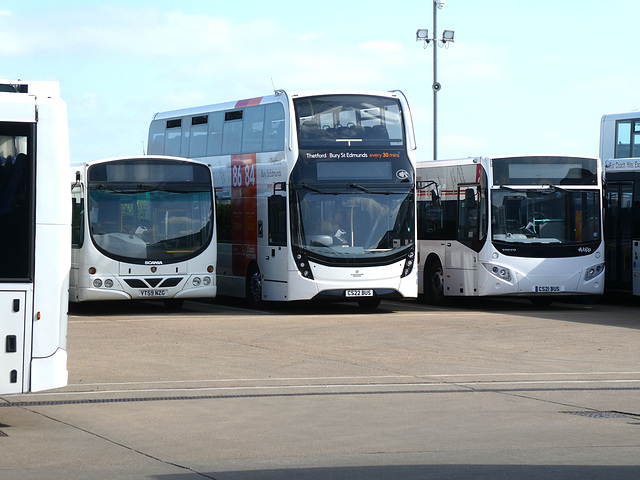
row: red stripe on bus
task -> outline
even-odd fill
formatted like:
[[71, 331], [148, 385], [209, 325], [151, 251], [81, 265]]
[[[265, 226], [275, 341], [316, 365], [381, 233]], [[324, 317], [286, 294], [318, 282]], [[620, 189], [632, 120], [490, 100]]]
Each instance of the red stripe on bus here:
[[251, 106], [259, 105], [263, 97], [254, 97], [256, 98], [252, 98], [238, 101], [236, 104], [235, 108], [241, 108]]

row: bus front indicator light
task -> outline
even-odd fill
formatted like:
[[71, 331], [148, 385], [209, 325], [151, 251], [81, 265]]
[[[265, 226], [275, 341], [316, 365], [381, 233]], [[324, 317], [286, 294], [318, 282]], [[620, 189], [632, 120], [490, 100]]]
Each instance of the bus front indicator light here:
[[483, 264], [486, 269], [493, 275], [499, 279], [507, 282], [511, 282], [512, 277], [511, 273], [509, 269], [499, 265], [491, 264]]
[[604, 266], [603, 264], [599, 264], [590, 267], [586, 269], [585, 277], [585, 281], [589, 281], [601, 274], [604, 270]]
[[407, 256], [401, 277], [407, 277], [412, 272], [414, 264], [414, 260], [415, 254], [413, 250], [407, 254]]
[[295, 262], [298, 269], [302, 276], [307, 279], [312, 279], [314, 278], [310, 268], [310, 266], [305, 254], [298, 250], [294, 255]]

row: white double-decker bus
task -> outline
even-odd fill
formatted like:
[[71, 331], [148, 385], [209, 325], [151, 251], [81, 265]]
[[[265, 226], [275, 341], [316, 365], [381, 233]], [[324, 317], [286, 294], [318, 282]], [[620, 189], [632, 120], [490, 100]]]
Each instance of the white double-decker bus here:
[[72, 302], [103, 300], [163, 300], [168, 307], [178, 309], [186, 298], [213, 298], [216, 294], [216, 241], [212, 175], [210, 166], [183, 158], [152, 156], [102, 159], [73, 167], [72, 200], [72, 258], [69, 288], [69, 297]]
[[218, 294], [245, 297], [255, 306], [265, 301], [286, 301], [320, 299], [357, 301], [364, 307], [376, 307], [383, 298], [417, 297], [415, 257], [415, 142], [409, 107], [402, 92], [362, 92], [356, 91], [293, 93], [277, 91], [274, 95], [155, 114], [150, 126], [149, 153], [184, 156], [211, 164], [214, 172], [218, 221]]
[[0, 334], [2, 349], [0, 353], [0, 394], [24, 393], [60, 387], [67, 384], [67, 334], [68, 280], [70, 261], [70, 210], [68, 188], [69, 151], [66, 107], [60, 96], [58, 82], [0, 81]]
[[640, 295], [640, 110], [632, 110], [604, 115], [601, 120], [600, 143], [600, 157], [604, 165], [605, 185], [605, 227], [604, 234], [606, 249], [606, 289]]
[[420, 292], [432, 303], [443, 303], [447, 296], [479, 296], [506, 295], [528, 297], [536, 304], [549, 304], [556, 296], [602, 294], [604, 286], [604, 252], [601, 211], [602, 177], [601, 165], [597, 158], [557, 156], [521, 156], [497, 158], [473, 158], [419, 162], [417, 166], [419, 271]]

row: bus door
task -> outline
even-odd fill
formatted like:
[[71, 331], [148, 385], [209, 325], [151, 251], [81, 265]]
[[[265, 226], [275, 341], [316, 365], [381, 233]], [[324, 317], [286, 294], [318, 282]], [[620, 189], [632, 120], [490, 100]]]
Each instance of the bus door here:
[[287, 219], [286, 210], [287, 202], [285, 182], [278, 182], [273, 185], [272, 193], [267, 200], [267, 219], [258, 219], [258, 240], [260, 245], [265, 245], [260, 250], [261, 271], [263, 275], [263, 296], [266, 300], [279, 301], [287, 300], [288, 257], [287, 242]]
[[[606, 287], [618, 290], [635, 291], [632, 278], [633, 262], [638, 264], [638, 260], [632, 258], [633, 227], [634, 223], [638, 223], [640, 219], [633, 219], [633, 194], [634, 182], [630, 181], [618, 182], [613, 181], [606, 184], [605, 191], [605, 200], [606, 210], [604, 239], [605, 237], [605, 256], [606, 262], [605, 279]], [[640, 278], [636, 281], [639, 295], [640, 293]]]
[[478, 256], [476, 250], [478, 243], [480, 211], [479, 184], [458, 184], [458, 206], [456, 242], [447, 242], [446, 247], [444, 271], [445, 279], [445, 295], [472, 295], [477, 291], [476, 278], [477, 260]]
[[25, 323], [27, 319], [27, 291], [16, 290], [12, 291], [0, 290], [0, 308], [3, 312], [0, 318], [0, 332], [2, 340], [2, 350], [0, 356], [0, 391], [4, 393], [21, 393], [23, 389], [23, 383], [25, 336]]

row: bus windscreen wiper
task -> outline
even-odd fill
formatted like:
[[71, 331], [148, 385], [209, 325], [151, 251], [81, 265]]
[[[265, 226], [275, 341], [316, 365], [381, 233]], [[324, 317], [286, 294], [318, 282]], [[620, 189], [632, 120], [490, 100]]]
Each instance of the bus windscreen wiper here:
[[550, 184], [544, 184], [543, 187], [546, 186], [553, 190], [565, 192], [569, 192], [570, 190], [564, 188], [556, 185]]
[[356, 189], [369, 194], [378, 194], [389, 195], [395, 192], [387, 191], [374, 191], [355, 183], [350, 183], [349, 185], [348, 183], [348, 188], [352, 189]]
[[339, 193], [340, 192], [325, 191], [309, 185], [305, 183], [300, 184], [301, 188], [309, 190], [315, 193], [321, 194], [334, 195], [338, 195]]
[[370, 190], [360, 185], [353, 183], [351, 183], [347, 186], [352, 189], [357, 189], [369, 194], [373, 193], [375, 193]]

